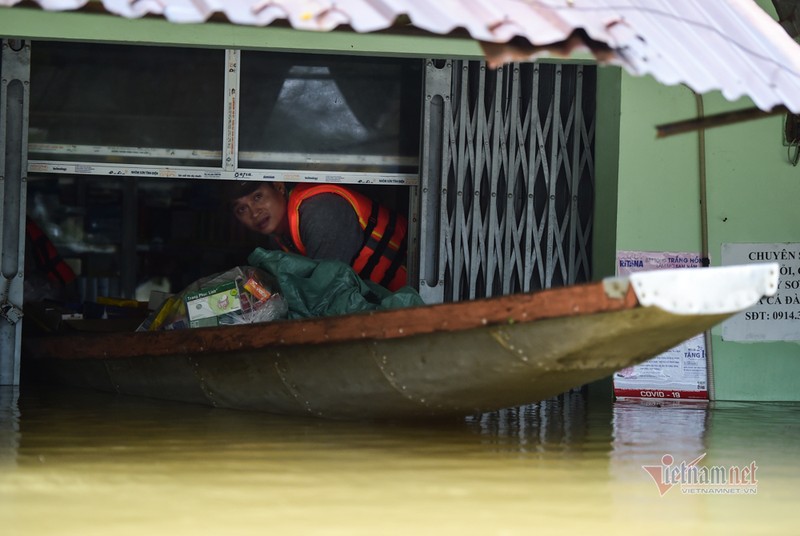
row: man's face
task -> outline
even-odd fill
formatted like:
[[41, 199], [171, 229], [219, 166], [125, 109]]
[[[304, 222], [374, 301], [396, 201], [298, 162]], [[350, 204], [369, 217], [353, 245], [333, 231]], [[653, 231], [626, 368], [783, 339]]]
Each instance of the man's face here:
[[254, 191], [235, 200], [232, 205], [233, 212], [239, 222], [252, 231], [263, 234], [281, 234], [286, 232], [288, 224], [286, 217], [286, 202], [283, 184], [279, 183], [274, 187], [269, 184], [262, 184]]

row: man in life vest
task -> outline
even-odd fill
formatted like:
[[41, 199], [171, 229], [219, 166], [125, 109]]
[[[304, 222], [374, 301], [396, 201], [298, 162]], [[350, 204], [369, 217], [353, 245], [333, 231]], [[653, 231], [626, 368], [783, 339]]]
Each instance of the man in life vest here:
[[236, 219], [250, 230], [271, 237], [276, 246], [286, 251], [298, 253], [314, 259], [337, 260], [347, 263], [364, 279], [372, 280], [394, 292], [406, 284], [406, 240], [407, 222], [405, 218], [352, 189], [333, 184], [298, 184], [289, 193], [284, 183], [243, 181], [230, 185], [227, 195]]

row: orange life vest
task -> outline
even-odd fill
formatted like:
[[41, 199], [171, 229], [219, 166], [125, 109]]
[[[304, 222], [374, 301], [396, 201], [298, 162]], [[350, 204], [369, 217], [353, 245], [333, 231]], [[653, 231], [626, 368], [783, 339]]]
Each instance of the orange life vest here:
[[37, 267], [46, 274], [51, 281], [64, 285], [70, 283], [76, 279], [76, 275], [70, 267], [62, 258], [52, 243], [37, 224], [32, 219], [26, 218], [26, 233], [30, 241], [32, 247], [32, 251]]
[[305, 256], [306, 250], [300, 236], [299, 208], [304, 201], [316, 195], [328, 193], [339, 195], [350, 203], [357, 215], [359, 223], [364, 233], [362, 248], [350, 264], [362, 279], [368, 279], [394, 292], [406, 284], [407, 274], [405, 265], [407, 221], [404, 217], [394, 212], [363, 195], [347, 188], [332, 184], [300, 184], [290, 192], [287, 207], [287, 214], [292, 239], [298, 251]]

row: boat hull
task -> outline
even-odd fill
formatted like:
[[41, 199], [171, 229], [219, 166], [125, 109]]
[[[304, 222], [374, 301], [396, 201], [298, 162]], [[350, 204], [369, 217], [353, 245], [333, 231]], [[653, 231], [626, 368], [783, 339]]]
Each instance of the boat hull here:
[[608, 376], [616, 371], [641, 362], [722, 321], [728, 315], [710, 315], [702, 318], [674, 315], [655, 308], [639, 308], [578, 317], [549, 319], [531, 324], [498, 325], [441, 335], [427, 334], [395, 339], [342, 342], [325, 345], [299, 345], [232, 352], [93, 360], [44, 359], [39, 364], [51, 381], [118, 393], [204, 404], [220, 407], [340, 419], [371, 419], [425, 417], [473, 414], [543, 400], [573, 388]]
[[675, 270], [521, 295], [339, 317], [191, 330], [94, 336], [46, 337], [28, 344], [31, 365], [49, 381], [118, 393], [204, 404], [220, 407], [340, 419], [385, 419], [460, 416], [537, 402], [644, 361], [704, 331], [753, 304], [777, 288], [778, 267], [773, 264], [729, 269]]

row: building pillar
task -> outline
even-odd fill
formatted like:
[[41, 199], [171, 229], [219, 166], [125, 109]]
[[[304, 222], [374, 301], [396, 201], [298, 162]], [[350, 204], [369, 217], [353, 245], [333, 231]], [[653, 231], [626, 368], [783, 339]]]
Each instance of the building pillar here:
[[452, 114], [450, 99], [452, 79], [452, 61], [430, 59], [426, 61], [424, 88], [425, 98], [424, 102], [420, 164], [420, 184], [417, 189], [419, 213], [419, 222], [414, 238], [418, 240], [418, 267], [410, 273], [417, 278], [419, 293], [425, 302], [429, 304], [444, 302], [444, 263], [441, 239], [446, 219], [442, 217], [442, 200], [447, 198], [442, 192], [442, 184], [446, 179], [446, 170], [442, 169], [445, 161], [443, 153], [449, 149], [445, 137], [445, 123]]
[[26, 198], [28, 123], [30, 67], [30, 43], [16, 38], [1, 41], [0, 70], [0, 201], [3, 207], [0, 222], [0, 239], [2, 247], [0, 251], [0, 385], [18, 385], [20, 377], [23, 287], [24, 276]]

